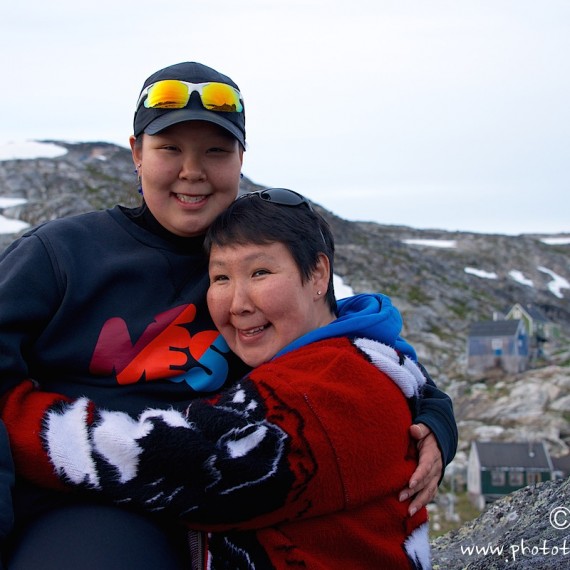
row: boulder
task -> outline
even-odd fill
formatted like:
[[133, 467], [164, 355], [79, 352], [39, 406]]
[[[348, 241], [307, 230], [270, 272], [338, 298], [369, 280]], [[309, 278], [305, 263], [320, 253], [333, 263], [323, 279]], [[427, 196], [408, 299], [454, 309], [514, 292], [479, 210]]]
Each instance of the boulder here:
[[495, 502], [478, 518], [432, 541], [433, 570], [496, 570], [500, 569], [519, 570], [560, 570], [570, 568], [570, 479], [546, 482], [523, 488]]

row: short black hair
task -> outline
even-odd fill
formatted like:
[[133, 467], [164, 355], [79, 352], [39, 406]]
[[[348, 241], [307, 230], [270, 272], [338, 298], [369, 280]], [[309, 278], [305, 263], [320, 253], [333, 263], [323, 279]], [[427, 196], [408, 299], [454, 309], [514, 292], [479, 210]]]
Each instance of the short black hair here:
[[317, 265], [319, 253], [324, 253], [330, 261], [330, 277], [325, 297], [326, 302], [333, 313], [337, 314], [336, 302], [333, 283], [334, 239], [329, 225], [322, 216], [306, 203], [295, 206], [284, 205], [262, 199], [256, 192], [240, 196], [210, 224], [204, 243], [208, 256], [213, 245], [224, 246], [239, 244], [266, 244], [278, 242], [284, 244], [292, 256], [300, 272], [303, 284], [307, 282]]

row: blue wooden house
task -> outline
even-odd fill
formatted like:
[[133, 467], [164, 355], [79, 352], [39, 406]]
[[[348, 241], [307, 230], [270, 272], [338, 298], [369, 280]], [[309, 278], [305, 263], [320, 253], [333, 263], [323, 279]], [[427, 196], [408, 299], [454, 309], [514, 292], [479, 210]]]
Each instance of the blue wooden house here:
[[528, 335], [522, 320], [504, 320], [491, 320], [472, 323], [468, 331], [467, 352], [467, 370], [469, 374], [479, 375], [491, 370], [497, 369], [510, 373], [518, 373], [527, 369], [529, 361]]

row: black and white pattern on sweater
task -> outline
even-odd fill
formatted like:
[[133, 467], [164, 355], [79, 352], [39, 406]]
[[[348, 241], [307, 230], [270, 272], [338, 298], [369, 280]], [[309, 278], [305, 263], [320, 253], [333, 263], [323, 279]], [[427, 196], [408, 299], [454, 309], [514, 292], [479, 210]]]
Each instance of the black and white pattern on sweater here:
[[426, 380], [421, 370], [415, 362], [407, 356], [384, 344], [367, 338], [359, 338], [354, 340], [354, 344], [363, 352], [366, 354], [370, 362], [387, 375], [397, 384], [405, 396], [409, 399], [419, 397]]
[[[106, 495], [123, 502], [135, 501], [150, 510], [164, 510], [182, 517], [192, 512], [191, 519], [212, 523], [230, 523], [273, 510], [284, 503], [293, 478], [285, 453], [288, 436], [280, 427], [265, 418], [266, 410], [253, 384], [245, 380], [215, 403], [199, 400], [191, 406], [191, 422], [177, 410], [147, 410], [136, 420], [124, 413], [93, 410], [88, 400], [82, 398], [70, 404], [60, 404], [49, 412], [45, 418], [43, 436], [45, 448], [59, 476], [75, 485], [101, 489]], [[254, 497], [260, 492], [273, 498], [260, 504]], [[71, 439], [64, 434], [80, 432], [82, 436]]]
[[[95, 409], [91, 402], [82, 397], [73, 403], [60, 403], [49, 411], [44, 420], [43, 439], [45, 448], [58, 475], [74, 485], [99, 489], [121, 501], [133, 500], [149, 509], [167, 510], [181, 516], [193, 511], [204, 522], [232, 522], [231, 514], [235, 505], [243, 521], [246, 512], [253, 517], [282, 505], [295, 475], [290, 469], [286, 456], [286, 442], [290, 439], [286, 432], [268, 417], [268, 404], [280, 410], [279, 414], [288, 416], [297, 441], [305, 441], [302, 422], [295, 419], [296, 412], [280, 402], [277, 393], [265, 394], [265, 403], [254, 384], [246, 378], [232, 389], [225, 392], [215, 401], [198, 400], [189, 407], [191, 421], [183, 414], [175, 410], [147, 410], [137, 420], [124, 413]], [[411, 402], [418, 397], [425, 382], [422, 372], [412, 360], [384, 344], [362, 337], [353, 342], [378, 369], [385, 373], [395, 382]], [[255, 493], [263, 491], [274, 498], [255, 508]], [[310, 457], [310, 451], [306, 445], [302, 455]], [[307, 474], [314, 471], [308, 459]]]

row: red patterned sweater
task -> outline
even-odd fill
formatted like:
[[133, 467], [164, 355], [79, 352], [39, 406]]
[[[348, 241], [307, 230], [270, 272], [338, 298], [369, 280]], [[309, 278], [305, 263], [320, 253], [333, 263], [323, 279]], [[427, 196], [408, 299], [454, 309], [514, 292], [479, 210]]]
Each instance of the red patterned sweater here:
[[15, 460], [20, 472], [38, 484], [62, 487], [83, 493], [97, 493], [118, 502], [183, 518], [191, 528], [208, 533], [207, 568], [281, 569], [304, 568], [328, 570], [430, 568], [427, 516], [425, 508], [410, 519], [407, 515], [408, 502], [399, 503], [398, 492], [405, 487], [417, 464], [416, 447], [408, 435], [415, 404], [425, 381], [416, 364], [390, 347], [371, 340], [338, 338], [312, 343], [258, 367], [241, 381], [212, 398], [195, 400], [184, 414], [174, 410], [147, 410], [136, 420], [126, 414], [98, 409], [86, 398], [74, 400], [34, 390], [30, 381], [21, 385], [5, 399], [2, 414], [12, 439]]

